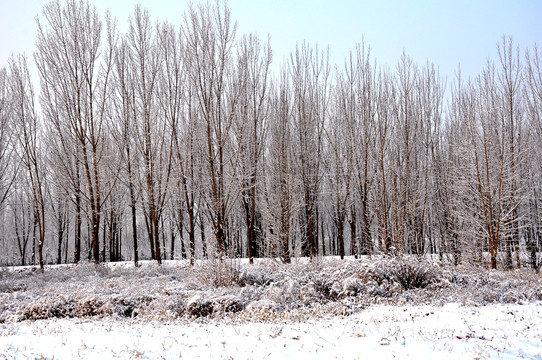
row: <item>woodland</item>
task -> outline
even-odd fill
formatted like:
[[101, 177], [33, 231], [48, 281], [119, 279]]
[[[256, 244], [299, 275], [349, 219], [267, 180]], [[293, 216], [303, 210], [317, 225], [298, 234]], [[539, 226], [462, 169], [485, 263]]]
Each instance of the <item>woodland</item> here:
[[[380, 65], [361, 38], [341, 64], [330, 64], [328, 49], [306, 43], [298, 44], [276, 73], [270, 70], [274, 54], [269, 40], [250, 34], [239, 34], [226, 2], [191, 5], [175, 25], [152, 18], [146, 9], [135, 7], [126, 32], [119, 32], [117, 20], [99, 12], [85, 0], [53, 0], [45, 5], [39, 17], [34, 52], [30, 55], [14, 54], [0, 71], [0, 266], [63, 264], [84, 262], [155, 261], [186, 259], [190, 265], [202, 260], [275, 258], [286, 264], [302, 256], [312, 260], [328, 256], [433, 256], [451, 264], [506, 269], [525, 267], [541, 269], [542, 122], [542, 51], [536, 46], [521, 48], [505, 35], [496, 45], [496, 51], [476, 77], [463, 78], [459, 67], [453, 80], [440, 76], [437, 63], [416, 64], [405, 51], [393, 66]], [[30, 77], [35, 67], [39, 78]]]

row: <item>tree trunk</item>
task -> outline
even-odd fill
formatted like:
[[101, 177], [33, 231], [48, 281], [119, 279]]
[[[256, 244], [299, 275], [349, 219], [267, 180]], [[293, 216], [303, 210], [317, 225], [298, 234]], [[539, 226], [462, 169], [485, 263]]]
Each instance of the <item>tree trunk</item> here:
[[207, 257], [207, 250], [206, 243], [205, 228], [204, 223], [202, 218], [200, 214], [200, 232], [202, 248], [202, 257], [205, 258]]
[[356, 223], [356, 218], [355, 209], [354, 205], [351, 205], [350, 210], [351, 216], [349, 221], [351, 236], [351, 242], [354, 254], [356, 259], [357, 259], [360, 253], [363, 253], [363, 249], [365, 248], [365, 244], [364, 243], [360, 244], [359, 241], [357, 234]]
[[341, 216], [339, 216], [337, 220], [337, 229], [338, 235], [337, 233], [338, 239], [339, 253], [341, 260], [343, 260], [345, 255], [344, 237], [343, 232], [343, 220]]
[[[63, 234], [63, 225], [61, 220], [59, 220], [57, 224], [58, 243], [57, 252], [57, 264], [61, 264], [62, 260], [62, 254]], [[59, 212], [59, 217], [62, 216]]]

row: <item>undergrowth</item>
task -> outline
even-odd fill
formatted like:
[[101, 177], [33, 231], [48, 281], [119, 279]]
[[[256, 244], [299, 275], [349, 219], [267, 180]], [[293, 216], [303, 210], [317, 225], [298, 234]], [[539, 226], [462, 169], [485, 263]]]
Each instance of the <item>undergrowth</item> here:
[[356, 313], [373, 304], [443, 304], [451, 302], [480, 305], [491, 303], [528, 303], [542, 300], [542, 281], [540, 275], [528, 270], [508, 271], [489, 271], [475, 268], [446, 266], [438, 263], [398, 257], [392, 259], [352, 260], [325, 259], [313, 264], [299, 263], [280, 265], [275, 262], [264, 262], [254, 265], [241, 265], [239, 261], [204, 262], [192, 267], [177, 261], [159, 266], [150, 263], [135, 269], [127, 264], [103, 265], [85, 264], [47, 269], [43, 272], [23, 271], [0, 271], [0, 323], [10, 321], [30, 321], [55, 318], [115, 317], [147, 320], [200, 319], [212, 318], [267, 319], [283, 319], [289, 314], [312, 314], [316, 316], [338, 315], [342, 316]]

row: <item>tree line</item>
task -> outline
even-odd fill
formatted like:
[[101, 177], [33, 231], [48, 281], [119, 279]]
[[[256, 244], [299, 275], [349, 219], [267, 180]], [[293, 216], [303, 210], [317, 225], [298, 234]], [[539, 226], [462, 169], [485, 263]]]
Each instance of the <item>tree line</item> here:
[[[459, 69], [448, 87], [434, 64], [417, 65], [405, 52], [393, 68], [378, 65], [364, 41], [356, 46], [341, 65], [329, 64], [329, 50], [300, 43], [275, 74], [270, 71], [273, 55], [269, 41], [252, 34], [238, 34], [226, 2], [190, 6], [177, 25], [151, 19], [148, 11], [136, 5], [125, 32], [118, 31], [116, 19], [98, 13], [86, 0], [52, 0], [37, 19], [38, 31], [33, 59], [14, 54], [0, 73], [0, 264], [76, 263], [84, 259], [97, 262], [148, 259], [185, 259], [240, 257], [276, 257], [287, 263], [298, 256], [401, 254], [437, 254], [457, 264], [467, 262], [509, 268], [521, 266], [525, 258], [534, 269], [540, 267], [540, 218], [542, 119], [542, 52], [536, 47], [523, 51], [507, 36], [497, 44], [497, 60], [489, 60], [477, 77], [464, 79]], [[29, 67], [36, 65], [40, 80], [30, 78]]]

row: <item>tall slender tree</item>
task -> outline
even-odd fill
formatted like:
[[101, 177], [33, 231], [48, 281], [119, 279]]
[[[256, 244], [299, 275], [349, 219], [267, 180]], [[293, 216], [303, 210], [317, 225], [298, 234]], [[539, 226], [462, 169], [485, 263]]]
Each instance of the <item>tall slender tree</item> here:
[[214, 231], [217, 252], [220, 259], [224, 259], [226, 252], [226, 228], [229, 215], [234, 206], [239, 194], [236, 178], [238, 167], [238, 153], [231, 151], [231, 139], [232, 129], [242, 87], [242, 78], [238, 76], [234, 62], [234, 47], [236, 31], [236, 24], [232, 22], [230, 12], [225, 3], [218, 2], [214, 5], [200, 5], [198, 9], [191, 7], [185, 20], [187, 61], [189, 78], [194, 87], [194, 95], [197, 100], [197, 112], [205, 139], [200, 150], [203, 157], [207, 190], [203, 192]]
[[17, 140], [16, 151], [27, 172], [28, 182], [31, 188], [35, 220], [37, 225], [38, 239], [38, 256], [40, 269], [43, 271], [44, 267], [43, 254], [43, 248], [45, 240], [45, 175], [43, 167], [43, 162], [41, 158], [41, 149], [40, 128], [38, 116], [35, 106], [35, 95], [28, 69], [26, 56], [20, 55], [9, 60], [9, 88], [13, 106], [12, 118]]
[[163, 64], [164, 54], [164, 47], [160, 45], [161, 40], [157, 33], [161, 30], [153, 27], [148, 11], [144, 10], [138, 5], [135, 9], [133, 19], [131, 19], [128, 37], [128, 43], [130, 47], [132, 72], [135, 83], [135, 116], [139, 151], [143, 159], [144, 179], [144, 190], [145, 215], [152, 256], [160, 264], [162, 259], [160, 241], [160, 231], [161, 217], [167, 200], [172, 162], [171, 134], [167, 132], [167, 122], [158, 105], [159, 77], [160, 68]]
[[329, 52], [320, 52], [318, 48], [313, 49], [305, 44], [296, 49], [295, 54], [291, 54], [289, 68], [292, 87], [294, 108], [292, 112], [296, 146], [295, 161], [296, 169], [302, 189], [303, 209], [303, 254], [312, 258], [317, 255], [318, 245], [318, 223], [317, 219], [319, 194], [323, 169], [324, 126], [327, 116], [330, 94], [330, 84]]
[[249, 262], [253, 264], [253, 258], [261, 256], [262, 241], [261, 216], [261, 210], [257, 208], [258, 192], [262, 184], [259, 180], [262, 175], [260, 165], [263, 154], [269, 114], [269, 68], [272, 58], [272, 53], [269, 43], [261, 44], [259, 38], [254, 35], [249, 35], [242, 38], [239, 47], [238, 63], [239, 73], [243, 78], [243, 86], [240, 96], [237, 119], [234, 129], [234, 133], [237, 140], [240, 160], [240, 168], [238, 173], [241, 189], [241, 201], [244, 214]]
[[85, 200], [90, 209], [89, 216], [92, 256], [95, 263], [99, 263], [99, 236], [102, 212], [101, 208], [109, 192], [103, 185], [102, 167], [105, 162], [103, 149], [105, 143], [106, 129], [104, 120], [109, 90], [110, 73], [116, 38], [113, 21], [107, 18], [106, 46], [102, 42], [102, 22], [95, 8], [83, 0], [68, 0], [64, 6], [58, 0], [54, 0], [46, 5], [43, 12], [44, 24], [38, 18], [38, 29], [37, 50], [35, 54], [42, 86], [41, 98], [42, 106], [46, 110], [45, 121], [50, 122], [65, 149], [73, 149], [71, 155], [75, 160], [76, 176], [69, 175], [76, 183], [80, 181], [79, 172], [80, 167], [86, 184], [86, 190], [81, 198]]
[[15, 181], [18, 167], [14, 157], [14, 147], [11, 140], [12, 138], [12, 125], [10, 121], [12, 110], [12, 105], [9, 93], [8, 74], [7, 69], [3, 68], [0, 71], [0, 209], [1, 209], [9, 194]]
[[280, 257], [284, 263], [290, 263], [293, 255], [292, 251], [294, 247], [291, 243], [294, 211], [293, 196], [295, 184], [295, 175], [293, 169], [293, 141], [291, 92], [288, 75], [284, 69], [274, 85], [270, 101], [271, 112], [270, 117], [269, 134], [267, 138], [266, 153], [264, 157], [266, 163], [264, 174], [266, 184], [265, 191], [264, 215], [269, 228], [265, 235], [269, 238], [272, 255]]

